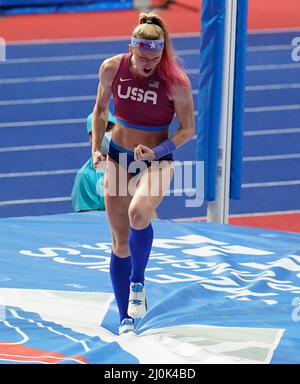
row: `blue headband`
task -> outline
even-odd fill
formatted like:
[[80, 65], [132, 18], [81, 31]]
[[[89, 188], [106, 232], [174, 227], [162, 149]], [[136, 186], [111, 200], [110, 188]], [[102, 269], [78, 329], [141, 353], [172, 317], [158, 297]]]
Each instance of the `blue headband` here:
[[164, 41], [163, 39], [155, 40], [149, 40], [132, 37], [131, 39], [131, 43], [132, 47], [150, 51], [159, 51], [163, 49], [164, 45]]

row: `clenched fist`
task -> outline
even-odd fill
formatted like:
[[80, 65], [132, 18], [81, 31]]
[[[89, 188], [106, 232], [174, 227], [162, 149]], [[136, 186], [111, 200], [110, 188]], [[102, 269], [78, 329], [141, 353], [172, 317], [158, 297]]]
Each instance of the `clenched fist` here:
[[134, 148], [134, 159], [137, 160], [146, 160], [150, 161], [154, 160], [156, 156], [155, 152], [151, 149], [143, 145], [138, 145], [138, 146]]
[[93, 165], [95, 169], [96, 170], [100, 169], [105, 168], [106, 156], [104, 155], [99, 151], [94, 151], [92, 155], [93, 159]]

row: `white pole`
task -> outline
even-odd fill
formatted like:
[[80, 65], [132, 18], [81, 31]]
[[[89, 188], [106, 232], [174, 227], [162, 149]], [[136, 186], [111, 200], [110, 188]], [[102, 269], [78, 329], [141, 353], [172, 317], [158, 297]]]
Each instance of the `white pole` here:
[[218, 150], [219, 156], [217, 165], [218, 171], [216, 182], [216, 200], [208, 203], [207, 218], [208, 222], [228, 224], [229, 208], [230, 169], [231, 159], [231, 148], [232, 126], [233, 105], [234, 85], [235, 52], [236, 38], [237, 8], [237, 0], [226, 0], [226, 13], [225, 22], [224, 45], [224, 62], [223, 69], [224, 73], [222, 87], [222, 99], [219, 140], [219, 148]]

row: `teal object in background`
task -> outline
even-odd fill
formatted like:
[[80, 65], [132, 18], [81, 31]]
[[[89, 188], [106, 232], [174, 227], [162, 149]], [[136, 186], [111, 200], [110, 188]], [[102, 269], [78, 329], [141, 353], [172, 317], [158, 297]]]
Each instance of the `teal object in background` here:
[[[87, 132], [89, 135], [92, 131], [92, 117], [93, 113], [92, 113], [88, 116], [87, 121]], [[109, 111], [108, 120], [108, 122], [114, 124], [116, 123], [116, 119], [114, 115]]]
[[71, 196], [73, 208], [75, 212], [94, 210], [105, 210], [104, 195], [104, 188], [103, 184], [104, 180], [104, 172], [96, 172], [93, 166], [92, 158], [90, 158], [82, 167], [77, 173], [75, 179], [73, 188]]
[[[95, 210], [105, 210], [104, 195], [104, 172], [100, 171], [96, 172], [94, 168], [92, 158], [90, 158], [81, 168], [76, 175], [71, 195], [73, 208], [75, 212]], [[100, 149], [103, 154], [107, 154], [112, 134], [111, 132], [106, 132], [102, 140]], [[87, 119], [87, 132], [89, 135], [92, 131], [92, 112]], [[109, 111], [108, 122], [115, 124], [115, 116]]]

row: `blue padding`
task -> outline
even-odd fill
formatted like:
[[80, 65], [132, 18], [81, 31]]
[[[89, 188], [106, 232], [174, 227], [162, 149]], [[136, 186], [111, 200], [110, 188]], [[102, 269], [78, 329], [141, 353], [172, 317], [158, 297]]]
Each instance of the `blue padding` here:
[[0, 0], [0, 6], [8, 6], [6, 7], [15, 6], [26, 6], [47, 5], [51, 5], [55, 6], [61, 4], [69, 4], [76, 5], [87, 4], [93, 5], [91, 4], [101, 3], [114, 6], [116, 4], [122, 5], [125, 3], [129, 3], [129, 1], [125, 0]]
[[[212, 201], [216, 199], [216, 189], [218, 154], [222, 96], [223, 67], [225, 22], [226, 12], [226, 0], [204, 0], [202, 7], [202, 33], [200, 51], [200, 65], [198, 126], [197, 151], [197, 160], [204, 161], [204, 176], [205, 180], [204, 191], [204, 196], [205, 200]], [[238, 2], [236, 44], [234, 90], [233, 123], [231, 154], [230, 198], [239, 199], [241, 189], [242, 161], [243, 118], [244, 102], [245, 66], [247, 23], [248, 1]]]
[[70, 0], [22, 0], [0, 0], [0, 6], [10, 7], [13, 6], [27, 6], [46, 5], [55, 5], [59, 4], [76, 3], [76, 1]]
[[245, 89], [246, 57], [247, 35], [248, 0], [243, 1], [238, 1], [237, 17], [236, 40], [235, 69], [234, 91], [233, 114], [232, 139], [231, 154], [230, 192], [230, 199], [239, 199], [241, 194], [243, 155], [243, 139], [244, 117], [244, 103]]
[[[0, 363], [64, 363], [68, 362], [97, 364], [164, 363], [177, 362], [181, 364], [224, 363], [300, 363], [300, 278], [300, 235], [296, 234], [216, 224], [152, 220], [154, 239], [147, 269], [145, 282], [148, 306], [148, 313], [136, 322], [136, 334], [124, 338], [117, 335], [119, 317], [110, 279], [111, 232], [105, 211], [88, 213], [0, 219], [0, 316], [1, 348]], [[18, 346], [12, 350], [13, 343]]]
[[66, 12], [79, 11], [108, 10], [116, 10], [129, 9], [133, 8], [132, 0], [51, 0], [0, 0], [0, 14], [18, 14], [41, 13]]
[[204, 199], [210, 201], [215, 199], [216, 187], [217, 168], [219, 133], [221, 109], [222, 81], [223, 66], [225, 9], [225, 0], [204, 0], [202, 4], [202, 30], [200, 48], [200, 69], [198, 111], [197, 142], [197, 149], [196, 158], [200, 161], [204, 161], [204, 176], [205, 180]]

